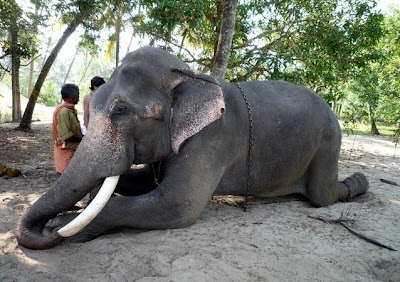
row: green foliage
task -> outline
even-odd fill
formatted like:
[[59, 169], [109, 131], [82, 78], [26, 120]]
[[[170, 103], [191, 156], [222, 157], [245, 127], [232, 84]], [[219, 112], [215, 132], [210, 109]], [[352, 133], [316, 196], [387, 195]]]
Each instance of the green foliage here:
[[99, 32], [95, 32], [92, 30], [85, 30], [85, 31], [81, 37], [81, 41], [79, 42], [78, 46], [80, 49], [87, 50], [91, 55], [95, 55], [98, 54], [99, 50], [99, 46], [96, 43], [96, 42], [99, 38], [100, 37]]
[[351, 82], [347, 84], [350, 95], [347, 98], [343, 117], [349, 120], [354, 119], [363, 120], [368, 117], [368, 120], [375, 121], [379, 118], [389, 122], [394, 123], [400, 120], [400, 74], [398, 70], [400, 69], [400, 11], [395, 11], [392, 15], [386, 17], [382, 27], [384, 32], [384, 36], [380, 40], [375, 46], [375, 52], [381, 55], [378, 60], [365, 60], [365, 65], [359, 69], [358, 74]]
[[[37, 52], [36, 47], [37, 40], [35, 30], [35, 24], [40, 19], [31, 13], [24, 14], [20, 6], [14, 1], [8, 1], [0, 0], [0, 45], [1, 55], [0, 59], [4, 61], [0, 62], [3, 71], [8, 69], [4, 66], [8, 64], [3, 60], [8, 60], [11, 55], [20, 57], [22, 59], [30, 58], [33, 54]], [[11, 40], [8, 32], [13, 28], [18, 30], [18, 41], [16, 42]]]
[[107, 56], [111, 59], [115, 50], [116, 43], [119, 39], [121, 29], [123, 30], [125, 26], [132, 25], [137, 17], [131, 14], [137, 5], [136, 1], [122, 0], [113, 0], [109, 1], [101, 0], [95, 0], [96, 10], [91, 16], [90, 19], [86, 20], [83, 24], [85, 31], [81, 38], [79, 46], [84, 49], [89, 50], [92, 55], [97, 55], [100, 49], [98, 45], [100, 38], [100, 32], [106, 30], [109, 32], [108, 45], [106, 48], [108, 54]]
[[[177, 53], [184, 61], [195, 63], [200, 71], [207, 72], [212, 69], [214, 53], [217, 45], [223, 10], [221, 5], [221, 1], [201, 0], [173, 1], [153, 1], [142, 1], [146, 14], [138, 30], [141, 34], [145, 34], [153, 38], [150, 44], [161, 46], [167, 50]], [[237, 29], [241, 29], [241, 21], [236, 22]], [[176, 48], [181, 48], [177, 51], [176, 52]]]
[[[233, 81], [269, 79], [282, 79], [307, 86], [316, 91], [346, 119], [349, 130], [371, 118], [395, 122], [400, 118], [400, 18], [398, 11], [385, 18], [374, 10], [376, 0], [316, 0], [312, 1], [296, 0], [250, 0], [239, 1], [232, 47], [226, 78]], [[0, 0], [0, 37], [1, 57], [12, 49], [7, 33], [12, 19], [17, 19], [20, 28], [18, 52], [24, 58], [28, 58], [36, 51], [31, 46], [37, 46], [40, 35], [35, 29], [35, 25], [46, 25], [50, 16], [65, 24], [69, 24], [79, 12], [90, 6], [90, 13], [83, 22], [83, 31], [79, 44], [80, 52], [85, 53], [85, 63], [76, 63], [67, 81], [80, 85], [82, 95], [88, 89], [90, 78], [97, 74], [108, 79], [114, 67], [98, 57], [99, 51], [106, 49], [100, 37], [100, 32], [106, 30], [109, 46], [115, 46], [118, 39], [117, 24], [123, 29], [131, 26], [135, 35], [150, 37], [152, 45], [159, 46], [174, 53], [203, 72], [210, 72], [213, 66], [223, 11], [223, 1], [199, 0], [146, 0], [140, 1], [118, 0], [72, 0], [58, 1], [30, 0], [42, 11], [35, 16], [24, 11], [12, 0]], [[57, 86], [57, 96], [70, 62], [65, 61], [56, 61], [39, 97], [44, 94], [43, 100], [51, 100], [52, 87]], [[27, 86], [27, 71], [21, 68], [21, 92], [25, 94]], [[8, 59], [6, 55], [0, 63], [6, 67]], [[114, 48], [109, 48], [110, 56], [114, 54]]]
[[50, 81], [45, 81], [43, 85], [39, 96], [37, 102], [41, 104], [45, 105], [49, 107], [53, 107], [57, 106], [60, 102], [61, 98], [60, 90], [60, 86], [55, 83], [56, 82]]
[[[300, 0], [281, 0], [273, 1], [251, 0], [238, 3], [236, 26], [226, 79], [236, 81], [270, 79], [283, 79], [308, 86], [324, 95], [327, 101], [335, 101], [343, 97], [343, 84], [351, 78], [370, 60], [375, 60], [380, 56], [373, 47], [382, 35], [381, 23], [383, 19], [382, 15], [374, 12], [375, 0], [329, 0], [304, 1]], [[141, 3], [147, 12], [140, 29], [143, 34], [150, 35], [153, 39], [152, 44], [161, 46], [176, 53], [187, 62], [194, 63], [200, 71], [209, 72], [212, 68], [221, 23], [222, 11], [221, 1], [202, 0], [168, 1], [147, 0]]]
[[[114, 68], [114, 66], [101, 57], [94, 57], [88, 52], [85, 60], [76, 63], [67, 80], [68, 83], [74, 83], [78, 85], [80, 89], [80, 102], [83, 102], [83, 96], [91, 90], [89, 90], [90, 84], [90, 80], [95, 76], [102, 76], [107, 82]], [[56, 60], [52, 68], [51, 75], [46, 80], [43, 85], [38, 98], [38, 103], [51, 107], [53, 107], [59, 104], [61, 100], [60, 91], [69, 63], [61, 59], [60, 60]], [[29, 73], [28, 69], [21, 69], [21, 92], [25, 97], [27, 94], [27, 90]], [[9, 80], [9, 76], [5, 76], [4, 82], [11, 88], [11, 83]], [[36, 79], [38, 74], [36, 72], [33, 78]]]

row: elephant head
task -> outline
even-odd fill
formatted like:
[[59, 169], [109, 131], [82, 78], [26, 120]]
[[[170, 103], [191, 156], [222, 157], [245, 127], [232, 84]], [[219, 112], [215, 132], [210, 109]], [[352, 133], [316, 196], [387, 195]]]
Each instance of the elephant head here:
[[19, 244], [34, 249], [50, 248], [63, 240], [56, 230], [49, 229], [46, 224], [59, 213], [67, 210], [105, 179], [123, 174], [130, 169], [132, 164], [142, 164], [155, 162], [166, 158], [172, 154], [179, 154], [180, 148], [186, 140], [214, 121], [221, 117], [225, 107], [222, 90], [214, 78], [191, 71], [188, 66], [176, 57], [160, 49], [149, 47], [144, 47], [127, 55], [120, 66], [116, 69], [108, 82], [99, 88], [90, 105], [90, 121], [87, 134], [83, 139], [68, 167], [55, 183], [20, 219], [17, 226], [16, 234]]

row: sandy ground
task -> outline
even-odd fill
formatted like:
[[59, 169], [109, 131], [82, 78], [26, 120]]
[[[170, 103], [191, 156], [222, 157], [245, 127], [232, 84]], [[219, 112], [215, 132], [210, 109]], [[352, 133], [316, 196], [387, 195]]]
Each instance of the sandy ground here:
[[235, 206], [227, 205], [215, 200], [211, 201], [195, 224], [188, 228], [176, 230], [158, 230], [142, 232], [126, 230], [100, 237], [90, 242], [78, 244], [63, 244], [50, 250], [34, 251], [18, 246], [13, 233], [16, 222], [21, 215], [55, 180], [52, 158], [52, 148], [49, 124], [33, 124], [34, 133], [10, 130], [16, 125], [0, 124], [0, 163], [22, 169], [23, 175], [15, 178], [0, 177], [0, 281], [400, 281], [400, 251], [392, 251], [369, 243], [352, 234], [339, 224], [325, 222], [311, 217], [321, 217], [333, 220], [341, 218], [351, 220], [347, 223], [358, 231], [396, 249], [400, 249], [400, 187], [382, 182], [380, 178], [400, 183], [400, 149], [394, 158], [395, 148], [390, 139], [382, 137], [360, 136], [344, 136], [339, 174], [341, 179], [357, 171], [365, 173], [370, 180], [370, 189], [366, 195], [357, 198], [354, 202], [340, 203], [324, 208], [314, 209], [308, 202], [292, 197], [251, 201], [248, 213]]

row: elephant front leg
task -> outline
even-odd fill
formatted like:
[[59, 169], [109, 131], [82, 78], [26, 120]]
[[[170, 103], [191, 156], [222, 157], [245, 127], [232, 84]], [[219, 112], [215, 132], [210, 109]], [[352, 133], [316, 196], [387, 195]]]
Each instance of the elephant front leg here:
[[117, 193], [124, 196], [136, 196], [146, 194], [154, 190], [157, 186], [155, 179], [154, 173], [151, 165], [144, 165], [141, 167], [136, 167], [132, 168], [127, 172], [125, 174], [121, 175], [115, 191]]
[[[78, 233], [66, 240], [72, 242], [82, 242], [90, 240], [117, 228], [151, 229], [170, 229], [186, 227], [194, 223], [204, 209], [216, 188], [220, 180], [223, 173], [223, 167], [219, 166], [212, 168], [208, 166], [202, 166], [200, 170], [198, 166], [191, 166], [192, 170], [187, 170], [189, 165], [184, 166], [177, 164], [172, 166], [166, 171], [166, 175], [160, 185], [152, 191], [142, 195], [136, 196], [119, 196], [111, 197], [106, 205], [100, 213], [85, 227]], [[73, 216], [69, 215], [54, 219], [52, 227], [59, 228], [71, 221]], [[177, 175], [178, 168], [186, 168], [185, 174], [181, 171]], [[203, 172], [194, 178], [195, 172]]]
[[[91, 240], [101, 235], [118, 228], [126, 228], [150, 230], [155, 229], [170, 229], [186, 227], [194, 223], [204, 209], [217, 187], [226, 169], [226, 159], [230, 154], [224, 153], [219, 157], [215, 157], [215, 146], [211, 146], [211, 142], [200, 142], [209, 146], [203, 146], [203, 154], [198, 154], [197, 145], [194, 149], [187, 144], [180, 154], [171, 156], [166, 162], [161, 172], [161, 184], [155, 185], [152, 167], [148, 166], [139, 171], [131, 171], [123, 177], [123, 182], [120, 181], [118, 190], [120, 194], [130, 195], [138, 187], [139, 179], [143, 180], [144, 192], [137, 196], [119, 196], [111, 197], [100, 213], [85, 227], [78, 233], [72, 236], [68, 241], [81, 242]], [[57, 228], [69, 222], [72, 218], [64, 217], [53, 221], [57, 223], [53, 227]]]
[[[118, 196], [112, 197], [97, 217], [92, 221], [78, 233], [66, 239], [66, 242], [84, 242], [92, 240], [106, 233], [119, 228], [152, 229], [169, 229], [186, 227], [192, 224], [199, 215], [193, 213], [190, 200], [180, 202], [176, 201], [171, 201], [157, 189], [157, 190], [141, 196]], [[74, 219], [79, 214], [67, 214], [58, 216], [51, 221], [48, 227], [58, 230]]]

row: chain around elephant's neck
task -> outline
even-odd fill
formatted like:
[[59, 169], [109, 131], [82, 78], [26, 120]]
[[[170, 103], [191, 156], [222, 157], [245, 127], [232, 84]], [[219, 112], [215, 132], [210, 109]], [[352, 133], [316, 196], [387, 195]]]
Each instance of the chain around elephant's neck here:
[[253, 125], [253, 116], [249, 101], [248, 100], [246, 95], [241, 87], [238, 83], [233, 83], [237, 86], [241, 93], [247, 107], [249, 120], [249, 143], [248, 162], [247, 183], [245, 200], [243, 206], [242, 206], [244, 211], [247, 211], [247, 207], [250, 190], [251, 182], [252, 159], [253, 147], [254, 140]]

